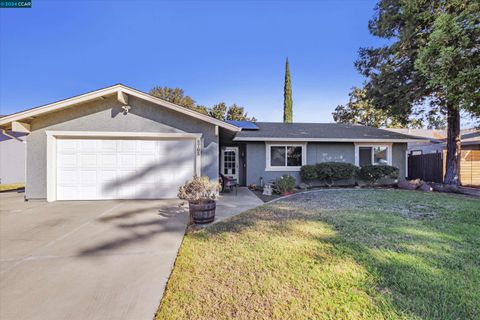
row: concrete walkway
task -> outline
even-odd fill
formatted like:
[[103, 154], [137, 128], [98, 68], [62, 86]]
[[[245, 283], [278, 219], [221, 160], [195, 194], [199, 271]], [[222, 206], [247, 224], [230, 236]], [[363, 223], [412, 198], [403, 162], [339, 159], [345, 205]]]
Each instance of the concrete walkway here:
[[235, 195], [235, 191], [222, 193], [217, 201], [217, 205], [215, 221], [212, 223], [215, 223], [236, 215], [245, 211], [256, 207], [263, 204], [263, 201], [260, 199], [252, 192], [246, 187], [239, 187]]

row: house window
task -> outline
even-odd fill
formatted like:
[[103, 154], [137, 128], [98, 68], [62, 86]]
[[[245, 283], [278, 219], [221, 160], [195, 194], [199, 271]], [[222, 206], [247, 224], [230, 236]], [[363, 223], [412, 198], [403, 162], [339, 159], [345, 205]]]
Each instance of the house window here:
[[361, 167], [363, 166], [372, 164], [372, 148], [370, 147], [360, 147], [359, 150], [360, 161], [359, 164]]
[[289, 145], [271, 144], [267, 144], [266, 152], [267, 150], [266, 159], [267, 157], [266, 170], [275, 171], [275, 170], [280, 171], [296, 171], [300, 170], [300, 167], [306, 163], [306, 145], [303, 144], [299, 145]]
[[391, 145], [367, 145], [355, 144], [355, 161], [356, 165], [361, 167], [367, 165], [391, 165], [392, 161], [391, 149]]

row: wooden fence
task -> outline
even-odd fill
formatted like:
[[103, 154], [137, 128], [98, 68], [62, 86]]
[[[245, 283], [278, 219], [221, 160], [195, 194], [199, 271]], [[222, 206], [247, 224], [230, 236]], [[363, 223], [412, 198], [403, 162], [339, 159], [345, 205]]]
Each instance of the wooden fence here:
[[[408, 155], [408, 179], [420, 179], [431, 182], [443, 182], [444, 172], [445, 174], [446, 150], [442, 153], [436, 153], [417, 155]], [[480, 150], [461, 150], [460, 173], [460, 177], [462, 185], [467, 186], [480, 186]]]
[[431, 153], [429, 154], [413, 155], [409, 155], [408, 160], [408, 179], [421, 179], [425, 181], [432, 182], [436, 182], [440, 183], [443, 182], [443, 172], [442, 153]]

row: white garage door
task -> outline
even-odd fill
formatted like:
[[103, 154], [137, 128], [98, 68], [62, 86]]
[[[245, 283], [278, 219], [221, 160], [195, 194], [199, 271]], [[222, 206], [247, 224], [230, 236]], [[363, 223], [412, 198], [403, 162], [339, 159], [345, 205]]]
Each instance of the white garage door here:
[[131, 199], [149, 199], [176, 198], [179, 185], [193, 177], [195, 165], [195, 145], [193, 139], [185, 140], [144, 140], [112, 139], [57, 139], [57, 200], [64, 200]]

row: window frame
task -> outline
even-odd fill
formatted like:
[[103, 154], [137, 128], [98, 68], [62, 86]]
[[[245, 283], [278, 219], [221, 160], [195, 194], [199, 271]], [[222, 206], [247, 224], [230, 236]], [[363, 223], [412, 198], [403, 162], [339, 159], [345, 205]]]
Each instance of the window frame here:
[[[300, 167], [307, 164], [307, 143], [292, 143], [284, 142], [286, 143], [281, 142], [277, 143], [266, 142], [266, 162], [265, 171], [300, 171]], [[289, 147], [301, 147], [301, 152], [302, 162], [301, 166], [293, 166], [288, 166], [288, 153], [285, 149], [285, 166], [271, 166], [271, 147], [283, 147], [286, 149]]]
[[371, 165], [379, 165], [374, 163], [374, 159], [375, 155], [373, 149], [373, 148], [378, 147], [385, 147], [387, 150], [387, 165], [392, 165], [392, 143], [355, 143], [355, 164], [358, 168], [360, 165], [359, 149], [364, 147], [368, 147], [372, 148], [371, 157]]

